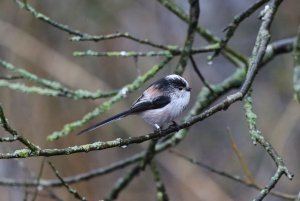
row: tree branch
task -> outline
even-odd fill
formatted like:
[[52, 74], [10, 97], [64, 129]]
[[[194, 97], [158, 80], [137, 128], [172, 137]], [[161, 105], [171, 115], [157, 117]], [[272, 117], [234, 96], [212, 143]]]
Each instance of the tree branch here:
[[[9, 133], [15, 138], [27, 147], [28, 147], [30, 152], [37, 153], [40, 151], [40, 148], [32, 143], [24, 137], [18, 134], [17, 131], [12, 128], [8, 123], [4, 114], [4, 112], [1, 105], [0, 106], [0, 125]], [[8, 140], [9, 141], [12, 139]]]
[[69, 186], [63, 179], [60, 175], [58, 171], [55, 167], [52, 162], [48, 161], [47, 161], [49, 165], [50, 166], [57, 177], [61, 182], [67, 189], [70, 193], [71, 194], [77, 199], [83, 201], [87, 201], [87, 199], [79, 194], [78, 191]]
[[[212, 173], [231, 180], [242, 184], [248, 187], [253, 188], [257, 190], [263, 190], [262, 187], [261, 187], [255, 183], [250, 183], [245, 180], [243, 180], [240, 176], [231, 174], [221, 170], [219, 170], [203, 162], [199, 161], [195, 159], [190, 158], [177, 151], [171, 150], [170, 149], [170, 153], [177, 157], [181, 158], [189, 162], [206, 170]], [[289, 194], [276, 191], [272, 191], [274, 192], [270, 192], [270, 194], [274, 195], [274, 196], [288, 200], [295, 200], [296, 196], [296, 195]]]
[[200, 13], [200, 9], [199, 0], [189, 0], [190, 7], [189, 12], [189, 18], [187, 34], [184, 45], [184, 52], [182, 52], [181, 56], [178, 63], [176, 67], [175, 73], [177, 74], [181, 74], [184, 72], [188, 59], [190, 55], [190, 52], [192, 48], [193, 43], [196, 30], [198, 22], [199, 15]]
[[293, 89], [294, 87], [295, 96], [297, 99], [299, 103], [300, 101], [300, 26], [299, 24], [297, 36], [294, 45], [293, 58], [294, 62], [294, 66], [293, 83]]
[[226, 33], [225, 37], [220, 41], [220, 48], [216, 50], [212, 56], [211, 55], [210, 60], [213, 60], [214, 57], [218, 56], [218, 55], [221, 51], [227, 44], [240, 24], [240, 23], [250, 16], [263, 5], [270, 0], [259, 0], [257, 1], [245, 10], [240, 14], [234, 17], [234, 20], [223, 30], [227, 32]]

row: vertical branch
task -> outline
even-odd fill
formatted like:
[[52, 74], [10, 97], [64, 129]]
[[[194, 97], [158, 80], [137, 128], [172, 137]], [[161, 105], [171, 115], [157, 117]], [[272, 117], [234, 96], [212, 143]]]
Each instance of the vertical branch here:
[[156, 189], [157, 190], [156, 195], [156, 200], [159, 201], [169, 201], [169, 198], [167, 193], [165, 187], [164, 183], [162, 182], [159, 170], [158, 170], [155, 162], [153, 160], [151, 163], [151, 170], [152, 174], [154, 177]]
[[44, 168], [45, 162], [45, 157], [44, 157], [41, 163], [39, 172], [37, 176], [37, 185], [35, 190], [34, 193], [32, 200], [33, 201], [35, 201], [37, 197], [40, 186], [39, 187], [41, 178]]
[[31, 151], [36, 152], [40, 150], [40, 148], [32, 143], [27, 139], [17, 133], [17, 131], [12, 128], [8, 123], [5, 116], [2, 106], [0, 104], [0, 125], [9, 133], [15, 138], [22, 143], [31, 150]]
[[257, 115], [253, 112], [252, 107], [252, 102], [251, 91], [245, 98], [245, 104], [244, 106], [247, 120], [249, 127], [249, 131], [251, 138], [255, 143], [259, 143], [266, 151], [276, 164], [277, 168], [276, 172], [272, 177], [267, 185], [262, 189], [258, 195], [254, 200], [255, 201], [260, 201], [264, 199], [275, 186], [283, 174], [285, 174], [290, 180], [294, 177], [293, 176], [289, 171], [285, 165], [282, 159], [278, 154], [271, 144], [262, 136], [260, 131], [258, 130], [256, 125]]
[[193, 43], [196, 30], [198, 22], [198, 20], [200, 12], [199, 0], [189, 0], [190, 8], [189, 17], [189, 21], [187, 35], [184, 46], [184, 50], [180, 58], [177, 67], [176, 65], [176, 70], [175, 70], [177, 74], [181, 74], [183, 73], [187, 63]]
[[247, 183], [252, 184], [256, 184], [255, 179], [250, 170], [248, 164], [247, 164], [245, 159], [244, 159], [243, 155], [239, 149], [233, 138], [231, 131], [228, 127], [227, 130], [229, 140], [231, 147], [233, 150], [239, 162], [244, 173], [245, 174]]
[[255, 45], [253, 49], [252, 54], [250, 61], [250, 67], [247, 74], [246, 79], [241, 89], [241, 92], [245, 95], [251, 86], [251, 84], [254, 80], [255, 76], [257, 73], [259, 69], [258, 67], [263, 60], [266, 50], [267, 46], [269, 43], [271, 37], [270, 32], [270, 27], [274, 18], [276, 12], [283, 0], [273, 0], [273, 1], [265, 6], [264, 10], [260, 14], [262, 22], [256, 39]]
[[[235, 65], [239, 67], [244, 67], [248, 65], [247, 62], [247, 58], [242, 55], [236, 51], [226, 46], [225, 48], [224, 46], [224, 56], [231, 62]], [[158, 0], [161, 4], [171, 12], [174, 14], [183, 21], [187, 23], [189, 23], [189, 16], [185, 14], [183, 10], [170, 0]], [[196, 32], [200, 34], [205, 40], [211, 43], [219, 43], [220, 39], [212, 34], [210, 31], [200, 26], [199, 26], [197, 27], [196, 28]]]
[[298, 32], [296, 40], [294, 44], [294, 53], [293, 51], [294, 67], [293, 84], [295, 95], [296, 99], [297, 97], [298, 102], [300, 102], [300, 26], [299, 24], [298, 31]]
[[208, 89], [213, 96], [216, 96], [216, 94], [208, 82], [207, 82], [202, 74], [198, 68], [194, 59], [192, 55], [190, 55], [190, 59], [192, 64], [192, 66], [194, 70], [198, 76], [199, 78], [207, 89]]
[[86, 201], [87, 199], [79, 194], [77, 190], [74, 189], [64, 181], [63, 177], [61, 176], [60, 175], [58, 171], [55, 167], [52, 162], [48, 161], [47, 161], [50, 166], [57, 177], [61, 182], [73, 196], [77, 199], [82, 201]]

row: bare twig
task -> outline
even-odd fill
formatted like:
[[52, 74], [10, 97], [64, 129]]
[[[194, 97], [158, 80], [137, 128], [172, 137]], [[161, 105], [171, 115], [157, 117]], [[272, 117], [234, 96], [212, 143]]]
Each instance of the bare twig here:
[[215, 92], [214, 91], [208, 82], [207, 82], [202, 74], [198, 68], [196, 63], [194, 59], [193, 60], [193, 56], [190, 55], [190, 59], [194, 70], [204, 85], [206, 87], [207, 87], [212, 95], [216, 96]]
[[234, 17], [234, 20], [223, 30], [227, 32], [226, 33], [225, 37], [220, 41], [220, 48], [215, 51], [213, 55], [208, 59], [213, 60], [214, 57], [218, 56], [218, 55], [222, 49], [226, 46], [228, 42], [231, 38], [241, 22], [245, 20], [246, 18], [250, 16], [263, 5], [270, 0], [258, 0], [240, 14]]
[[16, 136], [12, 136], [14, 137], [2, 137], [0, 138], [0, 142], [13, 142], [18, 140], [18, 137]]
[[231, 147], [233, 150], [239, 162], [246, 177], [246, 182], [251, 183], [249, 184], [254, 184], [256, 183], [255, 179], [250, 170], [248, 164], [247, 164], [245, 159], [244, 159], [243, 155], [239, 149], [233, 138], [232, 134], [228, 126], [227, 131]]
[[140, 44], [144, 44], [150, 46], [161, 49], [170, 49], [169, 46], [162, 45], [157, 43], [155, 43], [147, 39], [141, 39], [130, 34], [126, 32], [124, 33], [115, 33], [104, 35], [91, 35], [87, 34], [80, 36], [73, 36], [71, 37], [71, 41], [93, 41], [97, 42], [107, 40], [119, 38], [125, 38], [136, 42]]
[[0, 106], [0, 125], [9, 133], [15, 138], [22, 143], [27, 147], [33, 152], [39, 152], [40, 148], [32, 143], [28, 140], [22, 136], [18, 134], [16, 130], [15, 130], [11, 127], [10, 126], [7, 121], [3, 110], [1, 104]]
[[79, 194], [78, 191], [69, 186], [63, 179], [60, 175], [58, 171], [55, 167], [52, 162], [48, 161], [47, 161], [50, 166], [57, 177], [61, 182], [73, 196], [77, 199], [82, 201], [86, 201], [87, 199]]
[[44, 160], [42, 160], [39, 172], [37, 176], [37, 185], [33, 195], [32, 201], [35, 201], [37, 197], [38, 193], [40, 189], [38, 188], [40, 188], [39, 184], [40, 184], [41, 177], [44, 169], [45, 162], [45, 158], [42, 159]]
[[[225, 48], [224, 46], [224, 56], [231, 62], [240, 67], [242, 67], [246, 66], [248, 61], [247, 61], [246, 57], [245, 57], [236, 51], [226, 46]], [[161, 4], [171, 12], [174, 14], [183, 21], [187, 23], [191, 22], [190, 21], [189, 16], [185, 14], [183, 10], [170, 0], [158, 0]], [[219, 44], [220, 40], [222, 40], [215, 36], [208, 30], [200, 26], [199, 25], [196, 29], [196, 30], [204, 39], [211, 43], [215, 43]]]
[[[278, 7], [282, 1], [280, 0], [275, 0], [265, 7], [265, 9], [261, 16], [262, 21], [253, 50], [252, 55], [250, 62], [250, 67], [247, 74], [246, 78], [240, 90], [232, 95], [226, 97], [226, 99], [196, 116], [190, 119], [190, 120], [187, 124], [191, 125], [195, 122], [200, 121], [212, 115], [217, 112], [222, 110], [226, 110], [231, 104], [239, 100], [242, 100], [247, 93], [252, 84], [253, 81], [259, 69], [259, 67], [264, 57], [266, 49], [270, 39], [270, 35], [269, 30], [274, 17], [276, 11]], [[183, 136], [184, 129], [182, 132], [177, 134], [172, 138], [160, 146], [164, 147], [162, 148], [173, 146], [181, 141]], [[277, 178], [276, 177], [277, 182], [281, 175], [285, 173], [287, 177], [291, 179], [292, 177], [288, 170], [285, 166], [280, 163], [278, 167], [280, 167], [282, 174], [276, 174]], [[264, 145], [266, 150], [272, 152], [276, 150], [272, 149], [266, 141], [260, 141], [260, 144]], [[260, 195], [262, 196], [257, 199], [260, 200], [268, 194], [268, 191], [261, 191]], [[272, 159], [278, 164], [281, 160], [276, 159], [271, 155]], [[271, 185], [267, 187], [274, 187]], [[260, 137], [259, 139], [264, 139]]]
[[[244, 185], [258, 190], [262, 190], [262, 187], [254, 183], [250, 183], [247, 181], [242, 179], [240, 176], [231, 174], [215, 168], [214, 167], [202, 162], [188, 157], [177, 151], [171, 150], [170, 149], [170, 153], [187, 161], [204, 169], [210, 171], [210, 172], [215, 174], [229, 179], [236, 182], [240, 183]], [[288, 200], [295, 200], [296, 196], [296, 195], [289, 194], [276, 191], [273, 191], [269, 193], [273, 195], [275, 195], [274, 196]]]
[[[73, 56], [86, 56], [107, 57], [158, 57], [156, 56], [168, 57], [180, 55], [185, 53], [187, 51], [183, 48], [175, 47], [170, 47], [166, 49], [168, 50], [158, 51], [139, 52], [135, 51], [113, 51], [97, 52], [92, 50], [82, 51], [77, 51], [73, 52]], [[196, 54], [200, 53], [211, 52], [217, 49], [219, 47], [215, 45], [209, 45], [207, 46], [197, 48], [193, 48], [190, 50], [190, 54]]]
[[263, 65], [262, 66], [266, 64], [276, 56], [278, 56], [278, 55], [290, 52], [293, 50], [293, 45], [296, 40], [296, 38], [295, 37], [292, 37], [283, 39], [270, 43], [267, 47], [266, 52], [264, 56], [264, 58], [261, 65]]
[[17, 4], [18, 4], [20, 8], [24, 9], [31, 13], [34, 17], [56, 28], [60, 30], [68, 33], [74, 35], [82, 36], [89, 35], [81, 32], [77, 30], [71, 28], [67, 25], [59, 23], [53, 20], [47, 16], [35, 10], [27, 1], [15, 0]]
[[[48, 192], [42, 193], [44, 192], [39, 192], [39, 196], [44, 198], [48, 198], [49, 200], [49, 198], [56, 201], [65, 201], [59, 197], [54, 193], [52, 191], [46, 190]], [[33, 194], [36, 192], [29, 189], [27, 189], [27, 193], [29, 194]]]
[[[64, 178], [65, 183], [71, 184], [89, 180], [96, 177], [108, 174], [117, 170], [124, 168], [141, 160], [141, 159], [144, 155], [143, 151], [142, 153], [137, 154], [120, 161], [113, 163], [110, 165], [87, 172], [80, 174], [68, 177], [64, 177], [63, 180]], [[62, 186], [62, 183], [58, 180], [45, 180], [41, 179], [39, 183], [39, 184], [37, 180], [29, 181], [20, 181], [9, 179], [1, 179], [0, 181], [0, 185], [3, 186], [8, 186], [23, 187], [21, 186], [30, 187], [35, 187], [39, 185], [44, 188], [47, 187], [58, 187]]]

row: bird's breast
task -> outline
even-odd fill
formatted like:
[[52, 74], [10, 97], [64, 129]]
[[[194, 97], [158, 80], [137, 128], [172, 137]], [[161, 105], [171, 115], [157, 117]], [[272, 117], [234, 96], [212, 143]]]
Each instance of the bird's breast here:
[[148, 124], [153, 125], [157, 124], [161, 127], [163, 125], [168, 123], [172, 121], [180, 115], [184, 110], [188, 104], [190, 98], [189, 94], [185, 94], [187, 95], [183, 97], [181, 96], [177, 97], [173, 97], [171, 98], [171, 102], [165, 106], [161, 108], [148, 110], [140, 113], [141, 116]]

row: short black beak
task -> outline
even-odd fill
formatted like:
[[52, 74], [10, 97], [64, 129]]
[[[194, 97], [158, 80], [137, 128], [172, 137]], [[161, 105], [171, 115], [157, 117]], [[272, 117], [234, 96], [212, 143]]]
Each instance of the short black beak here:
[[191, 91], [192, 88], [191, 87], [187, 87], [186, 90], [187, 91]]

